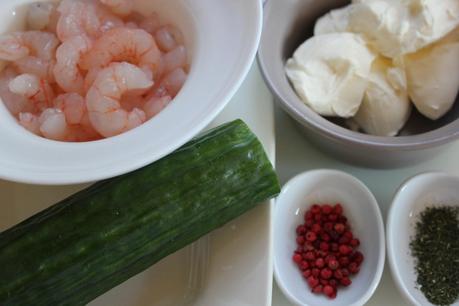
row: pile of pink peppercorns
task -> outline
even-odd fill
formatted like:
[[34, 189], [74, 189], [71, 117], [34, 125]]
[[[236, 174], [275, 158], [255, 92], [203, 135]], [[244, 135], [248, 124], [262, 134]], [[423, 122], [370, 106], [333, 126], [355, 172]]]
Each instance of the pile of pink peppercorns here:
[[360, 246], [360, 241], [353, 234], [347, 219], [343, 213], [343, 208], [341, 204], [332, 205], [326, 204], [322, 205], [314, 204], [304, 215], [304, 224], [300, 225], [296, 228], [296, 236], [297, 247], [293, 256], [293, 260], [297, 265], [313, 293], [321, 294], [322, 293], [332, 299], [336, 298], [338, 289], [341, 286], [348, 287], [352, 282], [349, 276], [357, 274], [364, 259], [363, 254], [356, 249]]

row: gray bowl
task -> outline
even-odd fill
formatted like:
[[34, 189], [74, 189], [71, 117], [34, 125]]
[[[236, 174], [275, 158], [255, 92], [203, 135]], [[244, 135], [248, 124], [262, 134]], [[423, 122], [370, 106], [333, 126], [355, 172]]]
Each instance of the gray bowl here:
[[308, 38], [312, 36], [315, 21], [329, 10], [347, 5], [350, 1], [334, 0], [268, 0], [265, 6], [264, 28], [258, 55], [260, 66], [266, 82], [275, 96], [278, 103], [290, 116], [294, 118], [308, 139], [317, 145], [326, 152], [346, 161], [370, 167], [381, 168], [405, 166], [433, 157], [437, 151], [442, 149], [449, 143], [459, 137], [459, 103], [455, 103], [454, 108], [439, 120], [433, 121], [422, 116], [415, 110], [398, 137], [384, 137], [374, 136], [352, 131], [346, 128], [343, 121], [335, 118], [325, 118], [317, 114], [302, 102], [291, 86], [284, 72], [284, 66], [287, 59], [291, 57], [295, 49]]

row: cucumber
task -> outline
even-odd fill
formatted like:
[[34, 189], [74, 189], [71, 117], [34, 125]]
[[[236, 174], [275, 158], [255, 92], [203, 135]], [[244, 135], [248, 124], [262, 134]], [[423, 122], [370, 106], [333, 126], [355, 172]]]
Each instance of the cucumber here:
[[258, 139], [240, 119], [212, 130], [191, 141], [170, 155], [144, 168], [122, 176], [100, 182], [67, 198], [10, 229], [0, 233], [0, 306], [35, 305], [83, 305], [149, 267], [166, 256], [180, 249], [252, 208], [259, 203], [278, 194], [280, 189], [277, 177]]

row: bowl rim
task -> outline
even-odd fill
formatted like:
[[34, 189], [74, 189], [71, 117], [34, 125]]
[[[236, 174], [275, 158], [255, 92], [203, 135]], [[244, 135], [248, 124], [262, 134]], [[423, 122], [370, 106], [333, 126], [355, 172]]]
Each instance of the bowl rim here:
[[[381, 150], [412, 150], [425, 149], [445, 144], [451, 141], [459, 138], [459, 120], [457, 119], [437, 129], [425, 133], [407, 136], [403, 136], [391, 137], [370, 135], [349, 130], [333, 123], [316, 113], [302, 102], [286, 78], [284, 70], [279, 71], [273, 63], [273, 60], [281, 63], [280, 67], [285, 67], [285, 63], [283, 63], [281, 58], [274, 58], [270, 57], [265, 54], [265, 49], [272, 49], [272, 41], [283, 41], [270, 32], [266, 25], [262, 35], [257, 58], [261, 72], [266, 84], [274, 95], [279, 105], [298, 122], [325, 137], [339, 143], [355, 145], [362, 147], [366, 147], [377, 148]], [[270, 14], [270, 11], [276, 1], [272, 0], [267, 2], [265, 6], [264, 23], [269, 25], [269, 19], [272, 15], [279, 19], [279, 14]], [[289, 92], [286, 97], [285, 89]]]
[[[374, 195], [368, 187], [360, 180], [354, 176], [343, 171], [325, 168], [323, 169], [315, 169], [302, 172], [289, 179], [282, 187], [282, 189], [276, 200], [274, 211], [273, 226], [273, 230], [275, 230], [277, 222], [277, 210], [280, 209], [277, 202], [282, 195], [288, 192], [292, 184], [307, 177], [319, 175], [334, 176], [341, 177], [339, 179], [348, 180], [361, 187], [370, 198], [371, 199], [370, 204], [375, 211], [376, 215], [376, 224], [378, 235], [380, 242], [378, 246], [378, 255], [379, 259], [376, 268], [375, 276], [370, 283], [362, 296], [350, 306], [364, 305], [374, 294], [382, 278], [386, 259], [386, 241], [384, 224], [380, 207]], [[296, 305], [307, 305], [296, 299], [291, 293], [280, 276], [279, 268], [276, 263], [276, 252], [274, 252], [274, 276], [277, 284], [288, 300]], [[275, 240], [272, 244], [275, 245]]]
[[396, 211], [397, 210], [396, 206], [400, 206], [399, 199], [402, 192], [410, 185], [414, 184], [415, 182], [424, 178], [433, 177], [431, 178], [439, 177], [459, 180], [459, 176], [440, 171], [425, 171], [411, 176], [404, 180], [397, 189], [393, 197], [388, 211], [386, 225], [386, 245], [388, 261], [391, 275], [396, 287], [405, 300], [414, 306], [419, 305], [419, 301], [415, 297], [411, 295], [406, 283], [402, 281], [401, 273], [396, 263], [396, 253], [393, 246], [393, 242], [391, 233], [395, 225]]

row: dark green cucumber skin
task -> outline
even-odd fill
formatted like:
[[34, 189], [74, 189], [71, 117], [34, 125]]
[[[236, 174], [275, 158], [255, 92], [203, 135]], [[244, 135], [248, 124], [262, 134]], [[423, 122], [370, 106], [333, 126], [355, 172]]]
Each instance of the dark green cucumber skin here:
[[0, 233], [0, 306], [83, 305], [149, 267], [166, 256], [180, 249], [252, 208], [261, 202], [278, 194], [280, 189], [277, 177], [258, 139], [240, 119], [212, 130], [188, 143], [170, 155], [144, 168], [122, 176], [100, 182], [67, 198], [10, 229]]

